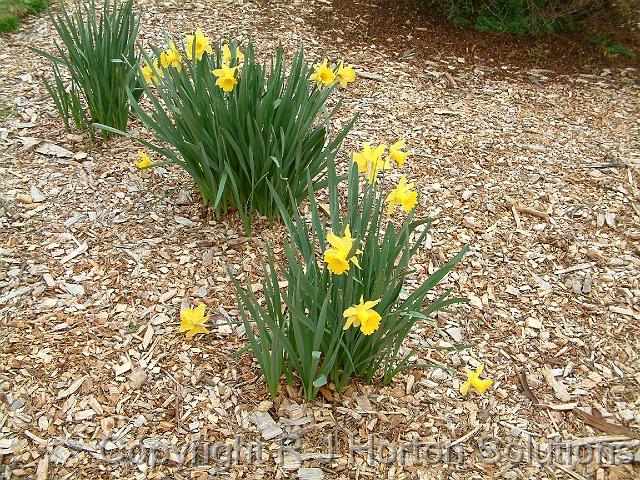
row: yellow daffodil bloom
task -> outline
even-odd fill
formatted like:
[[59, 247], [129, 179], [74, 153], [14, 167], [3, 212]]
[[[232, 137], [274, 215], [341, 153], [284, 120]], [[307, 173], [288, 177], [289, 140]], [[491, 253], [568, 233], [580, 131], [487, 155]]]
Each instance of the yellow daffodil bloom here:
[[342, 87], [346, 87], [348, 83], [354, 82], [356, 78], [356, 74], [352, 67], [353, 66], [348, 65], [344, 66], [342, 60], [338, 67], [336, 74], [337, 81], [339, 82]]
[[334, 71], [327, 65], [328, 61], [326, 57], [321, 64], [315, 64], [313, 67], [315, 72], [310, 76], [310, 80], [315, 81], [319, 87], [328, 86], [332, 85], [336, 79], [336, 75]]
[[[347, 226], [343, 237], [339, 237], [332, 232], [328, 232], [327, 239], [331, 247], [324, 252], [324, 260], [327, 264], [329, 270], [335, 274], [339, 275], [350, 269], [350, 262], [359, 267], [358, 260], [355, 256], [347, 258], [353, 246], [354, 241], [351, 236], [350, 228]], [[356, 250], [356, 254], [362, 253], [361, 250]]]
[[380, 161], [386, 147], [386, 144], [380, 144], [378, 147], [372, 148], [369, 142], [364, 142], [362, 150], [353, 154], [353, 160], [358, 166], [358, 170], [360, 173], [364, 173], [368, 171], [371, 164], [378, 164]]
[[141, 68], [141, 72], [147, 84], [153, 84], [158, 83], [159, 79], [163, 77], [164, 73], [160, 67], [158, 63], [158, 59], [157, 58], [153, 60], [153, 67], [148, 64]]
[[137, 153], [141, 160], [135, 164], [138, 169], [144, 170], [154, 166], [154, 164], [146, 153], [142, 151], [138, 151]]
[[208, 316], [204, 315], [206, 306], [204, 304], [200, 304], [194, 309], [186, 309], [181, 311], [181, 324], [178, 332], [187, 332], [186, 337], [190, 338], [199, 333], [208, 333], [208, 330], [203, 326], [208, 320]]
[[[225, 44], [222, 48], [222, 57], [223, 63], [230, 64], [232, 60], [232, 55], [231, 50], [228, 44]], [[240, 65], [244, 61], [244, 55], [239, 48], [236, 48], [236, 53], [235, 57]]]
[[406, 214], [412, 211], [417, 204], [417, 191], [410, 191], [414, 184], [414, 183], [406, 184], [406, 176], [403, 176], [394, 190], [391, 191], [387, 196], [385, 201], [389, 203], [387, 213], [391, 213], [398, 203], [404, 210]]
[[361, 296], [360, 303], [348, 308], [344, 311], [343, 315], [347, 320], [342, 330], [346, 330], [352, 326], [360, 327], [361, 332], [365, 335], [369, 335], [379, 329], [381, 317], [376, 311], [372, 310], [380, 301], [382, 299], [364, 302]]
[[213, 70], [213, 74], [217, 77], [216, 84], [226, 92], [231, 92], [235, 86], [238, 82], [235, 76], [235, 72], [238, 67], [230, 67], [224, 64], [221, 68]]
[[483, 373], [484, 364], [479, 364], [475, 371], [471, 371], [467, 369], [465, 371], [468, 378], [467, 381], [462, 384], [460, 388], [461, 395], [465, 395], [468, 393], [469, 389], [473, 387], [478, 393], [483, 394], [489, 389], [493, 382], [493, 380], [489, 379], [485, 379], [483, 380], [478, 377]]
[[194, 35], [186, 35], [187, 43], [187, 47], [186, 54], [188, 59], [193, 60], [194, 49], [195, 51], [195, 57], [197, 61], [201, 60], [204, 53], [206, 52], [212, 55], [212, 48], [208, 37], [204, 35], [201, 29], [197, 28]]
[[182, 58], [180, 53], [177, 49], [175, 43], [171, 41], [168, 49], [162, 52], [160, 58], [162, 67], [166, 69], [170, 67], [170, 66], [176, 68], [179, 72], [182, 67]]
[[387, 147], [386, 144], [381, 144], [374, 148], [372, 148], [368, 142], [364, 142], [362, 151], [353, 153], [353, 160], [358, 166], [358, 171], [361, 173], [366, 173], [370, 183], [374, 183], [378, 172], [382, 170], [387, 170], [391, 169], [391, 164], [388, 159], [383, 161], [382, 157], [384, 152]]
[[389, 149], [390, 151], [389, 158], [394, 160], [398, 165], [398, 166], [402, 167], [407, 158], [409, 153], [401, 150], [405, 148], [405, 143], [404, 139], [402, 139], [390, 145]]

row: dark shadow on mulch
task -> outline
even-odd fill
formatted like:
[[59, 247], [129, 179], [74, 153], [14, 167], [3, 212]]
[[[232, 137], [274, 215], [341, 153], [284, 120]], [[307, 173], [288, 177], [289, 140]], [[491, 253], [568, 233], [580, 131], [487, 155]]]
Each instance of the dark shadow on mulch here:
[[[463, 58], [468, 65], [481, 64], [496, 67], [507, 65], [525, 70], [534, 68], [551, 70], [556, 74], [600, 74], [604, 69], [640, 68], [640, 30], [629, 17], [611, 9], [605, 9], [586, 22], [580, 32], [551, 33], [543, 36], [530, 35], [518, 36], [510, 34], [484, 33], [458, 26], [447, 20], [443, 14], [430, 6], [427, 0], [332, 0], [331, 4], [316, 3], [314, 11], [306, 20], [314, 26], [321, 35], [340, 36], [345, 43], [355, 46], [376, 44], [388, 51], [390, 57], [400, 59], [434, 60], [449, 57]], [[606, 50], [606, 45], [623, 45], [635, 53], [636, 59]]]

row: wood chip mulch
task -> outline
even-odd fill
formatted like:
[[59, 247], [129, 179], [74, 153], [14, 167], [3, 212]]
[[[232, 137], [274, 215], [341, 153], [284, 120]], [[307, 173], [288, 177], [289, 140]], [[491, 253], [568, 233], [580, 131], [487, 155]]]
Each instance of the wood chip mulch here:
[[[243, 329], [233, 324], [238, 318], [228, 268], [256, 289], [267, 242], [278, 246], [284, 230], [258, 219], [251, 236], [245, 236], [237, 216], [209, 219], [190, 178], [173, 166], [144, 173], [135, 168], [137, 145], [122, 137], [92, 146], [83, 134], [65, 132], [39, 77], [49, 71], [47, 63], [26, 48], [32, 46], [52, 50], [54, 34], [47, 18], [30, 18], [17, 33], [0, 38], [0, 94], [3, 117], [0, 126], [0, 465], [3, 478], [66, 479], [128, 478], [132, 479], [283, 478], [330, 479], [637, 478], [640, 446], [640, 88], [634, 78], [620, 71], [613, 76], [575, 75], [557, 83], [542, 71], [530, 71], [536, 82], [490, 77], [486, 64], [434, 55], [433, 62], [388, 57], [378, 45], [350, 46], [307, 22], [331, 2], [211, 2], [188, 4], [148, 0], [137, 2], [142, 14], [141, 42], [161, 43], [165, 30], [178, 37], [198, 26], [214, 38], [253, 38], [260, 56], [281, 41], [289, 53], [303, 43], [311, 58], [343, 59], [356, 65], [362, 78], [339, 95], [344, 103], [337, 123], [346, 122], [355, 111], [362, 116], [344, 144], [342, 161], [364, 141], [390, 143], [403, 136], [412, 154], [403, 171], [421, 192], [418, 215], [438, 218], [416, 262], [409, 290], [468, 243], [472, 250], [437, 291], [449, 288], [471, 300], [467, 307], [438, 315], [438, 332], [424, 324], [411, 333], [406, 347], [416, 347], [415, 363], [437, 363], [444, 368], [404, 371], [388, 386], [355, 384], [341, 395], [327, 388], [317, 401], [304, 405], [298, 389], [284, 386], [279, 397], [271, 401], [255, 364], [248, 355], [233, 355], [247, 343]], [[615, 458], [520, 460], [513, 455], [526, 447], [544, 448], [558, 444], [584, 450], [602, 444], [615, 450]], [[206, 302], [213, 332], [188, 341], [178, 332], [179, 308]], [[494, 384], [485, 395], [459, 393], [465, 370], [481, 363]], [[411, 444], [432, 445], [430, 457], [407, 453]], [[470, 346], [459, 351], [448, 349], [453, 343]], [[237, 444], [254, 447], [253, 458]], [[130, 128], [142, 135], [146, 134], [135, 121]]]

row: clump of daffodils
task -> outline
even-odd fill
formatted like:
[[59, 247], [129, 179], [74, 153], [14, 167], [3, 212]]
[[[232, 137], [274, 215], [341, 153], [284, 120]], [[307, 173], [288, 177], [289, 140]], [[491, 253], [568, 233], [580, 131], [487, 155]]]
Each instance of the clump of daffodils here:
[[[193, 179], [217, 219], [231, 210], [240, 216], [246, 232], [250, 232], [253, 215], [259, 214], [273, 220], [281, 216], [281, 203], [288, 215], [308, 198], [307, 174], [313, 179], [314, 187], [326, 182], [326, 157], [335, 156], [342, 142], [355, 123], [355, 116], [337, 129], [324, 128], [338, 112], [340, 101], [329, 110], [327, 104], [338, 85], [345, 86], [356, 80], [353, 68], [343, 62], [333, 65], [326, 59], [314, 66], [308, 62], [302, 49], [289, 58], [282, 47], [276, 48], [270, 58], [258, 61], [251, 41], [242, 47], [233, 41], [219, 43], [198, 27], [181, 40], [170, 39], [160, 48], [150, 47], [150, 53], [143, 52], [136, 83], [136, 91], [130, 90], [131, 109], [154, 137], [154, 143], [140, 139], [142, 143], [164, 157], [162, 162], [180, 165]], [[139, 101], [143, 93], [149, 101]]]
[[[312, 399], [324, 385], [331, 382], [340, 393], [356, 375], [371, 383], [378, 374], [386, 384], [399, 372], [409, 367], [409, 356], [399, 355], [402, 344], [416, 322], [431, 322], [429, 314], [463, 299], [448, 299], [448, 291], [438, 296], [429, 295], [433, 287], [451, 271], [464, 254], [464, 250], [411, 292], [401, 296], [406, 278], [412, 267], [411, 259], [427, 236], [428, 228], [417, 234], [416, 228], [431, 221], [414, 219], [418, 193], [404, 175], [396, 185], [389, 186], [386, 177], [376, 182], [379, 172], [394, 170], [403, 166], [409, 156], [403, 139], [390, 145], [364, 143], [362, 150], [354, 153], [346, 188], [341, 190], [333, 161], [328, 162], [329, 230], [314, 198], [305, 216], [296, 212], [290, 217], [284, 217], [291, 239], [285, 245], [285, 261], [278, 263], [270, 252], [261, 290], [267, 296], [259, 300], [251, 289], [245, 290], [234, 280], [242, 317], [252, 349], [263, 371], [271, 394], [277, 394], [282, 374], [292, 383], [294, 371], [301, 382], [306, 400]], [[324, 61], [316, 70], [316, 81], [333, 81]], [[481, 389], [483, 384], [471, 379], [473, 388]], [[282, 277], [289, 286], [283, 290], [278, 282]], [[342, 197], [341, 191], [347, 191], [347, 198]]]
[[[362, 151], [353, 153], [352, 158], [360, 174], [364, 172], [369, 183], [374, 183], [379, 171], [392, 169], [392, 160], [400, 166], [404, 165], [409, 153], [401, 150], [405, 147], [405, 140], [400, 140], [392, 144], [388, 157], [382, 160], [388, 145], [382, 143], [373, 148], [368, 142], [364, 142]], [[350, 225], [346, 225], [342, 238], [331, 231], [327, 234], [327, 241], [330, 246], [324, 253], [324, 261], [329, 271], [337, 276], [349, 271], [351, 264], [359, 268], [357, 255], [364, 252], [355, 248], [356, 240], [351, 237]], [[373, 308], [379, 303], [380, 299], [365, 302], [361, 296], [360, 302], [350, 307], [344, 311], [343, 316], [347, 319], [344, 330], [353, 326], [360, 327], [361, 332], [365, 335], [370, 335], [379, 328], [381, 316]], [[387, 214], [393, 213], [396, 205], [400, 205], [405, 213], [410, 213], [417, 204], [417, 192], [411, 190], [413, 183], [406, 184], [406, 176], [403, 176], [397, 186], [387, 194], [385, 201], [388, 205]]]

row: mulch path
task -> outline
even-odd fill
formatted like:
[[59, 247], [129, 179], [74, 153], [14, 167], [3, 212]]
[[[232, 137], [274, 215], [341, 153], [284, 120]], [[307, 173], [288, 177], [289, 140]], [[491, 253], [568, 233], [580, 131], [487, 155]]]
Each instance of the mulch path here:
[[[415, 264], [410, 289], [468, 243], [471, 251], [437, 291], [449, 288], [471, 300], [467, 307], [437, 316], [440, 332], [419, 324], [407, 340], [417, 363], [437, 363], [447, 368], [405, 371], [389, 386], [355, 384], [341, 395], [331, 392], [305, 405], [297, 388], [284, 386], [280, 395], [271, 401], [252, 357], [233, 355], [247, 343], [243, 328], [227, 325], [239, 317], [228, 270], [256, 289], [267, 242], [278, 246], [284, 231], [258, 220], [250, 237], [232, 213], [218, 222], [206, 217], [192, 180], [174, 166], [143, 173], [135, 168], [137, 144], [121, 137], [93, 146], [79, 132], [65, 133], [39, 77], [50, 67], [25, 47], [51, 48], [52, 27], [46, 18], [29, 19], [19, 32], [0, 38], [0, 97], [11, 113], [0, 122], [0, 321], [0, 467], [5, 478], [258, 479], [285, 478], [330, 479], [637, 478], [640, 425], [640, 124], [640, 87], [634, 74], [623, 66], [604, 73], [549, 73], [538, 69], [435, 52], [433, 59], [390, 56], [384, 39], [348, 42], [349, 31], [319, 29], [316, 18], [335, 3], [302, 1], [273, 3], [208, 2], [182, 6], [166, 0], [141, 0], [141, 43], [161, 43], [167, 30], [178, 39], [198, 25], [213, 38], [252, 38], [261, 57], [280, 41], [289, 53], [303, 43], [310, 58], [344, 59], [357, 65], [361, 79], [337, 95], [344, 101], [337, 124], [360, 112], [359, 122], [344, 143], [341, 162], [364, 141], [389, 143], [403, 136], [412, 154], [402, 172], [420, 189], [418, 215], [438, 218]], [[616, 449], [618, 465], [608, 457], [582, 462], [560, 457], [538, 462], [494, 457], [492, 452], [555, 445], [587, 449], [602, 442]], [[209, 307], [213, 333], [190, 340], [178, 333], [180, 308], [202, 302]], [[482, 362], [495, 384], [485, 396], [459, 394], [465, 370]], [[398, 450], [414, 442], [452, 448], [456, 461], [415, 455], [400, 460]], [[226, 460], [223, 444], [234, 446], [236, 441], [263, 446], [258, 459]], [[450, 351], [451, 344], [469, 344], [469, 349]], [[135, 121], [130, 128], [139, 135], [147, 135]], [[362, 449], [371, 440], [372, 456]]]

